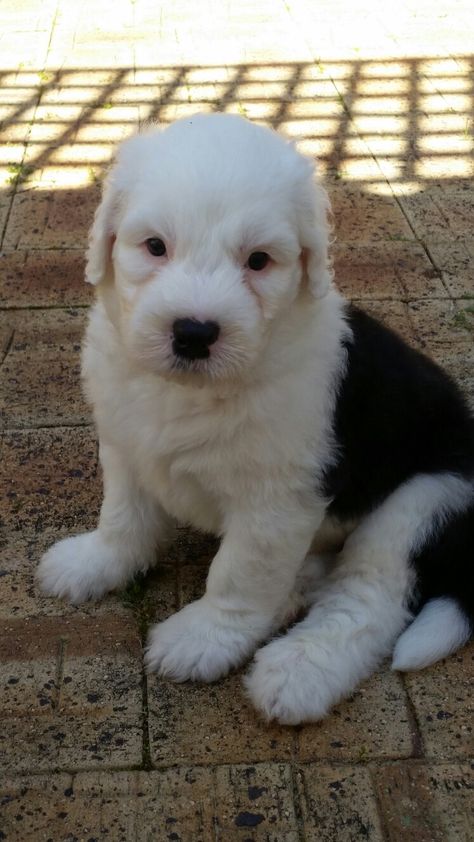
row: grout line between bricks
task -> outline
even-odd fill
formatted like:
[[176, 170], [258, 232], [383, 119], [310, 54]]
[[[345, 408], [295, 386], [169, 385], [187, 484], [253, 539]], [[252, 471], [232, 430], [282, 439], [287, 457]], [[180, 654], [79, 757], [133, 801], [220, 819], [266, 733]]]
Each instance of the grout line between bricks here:
[[67, 646], [67, 638], [60, 637], [58, 644], [58, 651], [56, 677], [56, 693], [53, 707], [56, 711], [60, 710], [62, 684], [63, 684], [65, 658]]
[[[7, 246], [1, 251], [5, 255], [11, 255], [24, 252], [25, 255], [36, 254], [46, 252], [48, 253], [53, 252], [64, 253], [75, 252], [81, 254], [87, 251], [87, 245], [50, 245], [42, 244], [40, 245], [26, 245], [16, 248], [11, 246]], [[20, 190], [19, 194], [29, 192], [26, 190]]]
[[150, 743], [149, 720], [148, 691], [148, 678], [142, 658], [142, 712], [142, 757], [141, 770], [148, 772], [154, 769], [152, 762]]
[[375, 779], [377, 767], [374, 768], [370, 763], [367, 768], [376, 809], [382, 835], [385, 840], [390, 840], [391, 836], [386, 817], [376, 784], [376, 780]]
[[57, 21], [59, 10], [61, 0], [57, 0], [55, 9], [53, 17], [51, 24], [50, 33], [47, 46], [45, 59], [44, 66], [46, 66], [48, 62], [48, 58], [50, 53], [53, 36]]
[[0, 312], [8, 313], [13, 312], [47, 311], [63, 311], [68, 312], [78, 310], [82, 310], [86, 311], [90, 309], [91, 305], [89, 304], [54, 304], [48, 305], [49, 304], [40, 305], [31, 304], [27, 305], [0, 306]]
[[[9, 203], [5, 219], [4, 225], [0, 233], [0, 248], [2, 248], [6, 232], [10, 217], [12, 207], [14, 198], [16, 194], [16, 188], [14, 188], [11, 193], [9, 199]], [[25, 149], [22, 158], [22, 163], [23, 163], [25, 151], [26, 151], [26, 144]]]
[[[447, 295], [450, 300], [454, 300], [463, 296], [456, 296], [451, 293], [450, 292], [444, 278], [444, 273], [442, 269], [438, 266], [435, 259], [432, 255], [429, 246], [424, 239], [419, 239], [420, 244], [424, 250], [428, 258], [438, 273], [438, 276], [443, 286], [447, 293]], [[404, 209], [401, 207], [402, 213]], [[409, 223], [408, 217], [407, 219], [408, 223]]]
[[27, 313], [31, 311], [63, 311], [69, 313], [72, 311], [81, 310], [86, 311], [90, 309], [91, 305], [89, 304], [58, 304], [50, 305], [46, 304], [42, 305], [31, 304], [25, 305], [0, 306], [0, 313], [9, 313], [14, 312]]
[[337, 760], [322, 759], [318, 761], [300, 761], [296, 766], [287, 759], [277, 760], [258, 760], [254, 761], [250, 758], [244, 762], [232, 763], [232, 761], [203, 763], [180, 761], [173, 763], [161, 763], [155, 764], [149, 769], [144, 769], [142, 763], [131, 763], [127, 765], [101, 764], [85, 766], [69, 767], [53, 766], [49, 769], [34, 769], [30, 771], [16, 771], [0, 772], [0, 778], [17, 779], [28, 777], [39, 778], [47, 776], [64, 775], [95, 774], [99, 773], [106, 774], [138, 772], [165, 772], [169, 770], [186, 768], [201, 769], [233, 768], [264, 767], [278, 767], [285, 766], [297, 773], [299, 769], [314, 768], [347, 769], [364, 768], [368, 770], [372, 782], [379, 769], [388, 767], [441, 768], [451, 765], [472, 765], [472, 759], [465, 757], [453, 756], [449, 755], [442, 758], [429, 757], [417, 758], [381, 758], [362, 763], [354, 760]]
[[0, 366], [2, 366], [6, 359], [9, 353], [13, 343], [15, 333], [15, 329], [12, 329], [11, 334], [9, 337], [4, 350], [2, 357], [0, 361]]
[[412, 734], [413, 756], [414, 759], [425, 759], [425, 749], [422, 731], [420, 725], [416, 711], [407, 686], [405, 675], [403, 673], [401, 677], [409, 719], [409, 723]]
[[[291, 792], [294, 809], [295, 821], [298, 838], [299, 842], [306, 842], [305, 826], [299, 790], [297, 780], [298, 771], [294, 762], [289, 762], [289, 771], [291, 783]], [[307, 797], [306, 786], [306, 780], [303, 774], [302, 776], [302, 784], [305, 796]]]
[[43, 424], [36, 426], [10, 426], [0, 430], [1, 434], [6, 435], [13, 433], [22, 433], [39, 432], [43, 430], [71, 430], [79, 428], [81, 429], [86, 428], [94, 429], [94, 424], [91, 420], [90, 422], [81, 422], [66, 424], [62, 423], [54, 424], [56, 423]]
[[448, 299], [452, 300], [452, 296], [444, 280], [443, 273], [435, 261], [424, 238], [417, 237], [416, 230], [404, 208], [399, 196], [396, 195], [392, 188], [392, 185], [388, 182], [394, 199], [409, 226], [417, 240], [423, 249], [428, 259], [437, 273], [437, 275], [443, 287], [446, 291]]
[[[396, 302], [404, 304], [414, 304], [418, 303], [422, 304], [439, 301], [441, 303], [461, 301], [470, 301], [472, 297], [465, 293], [461, 293], [458, 295], [437, 296], [415, 297], [399, 295], [380, 297], [381, 298], [351, 296], [344, 296], [352, 301], [363, 303]], [[33, 311], [62, 311], [67, 312], [79, 310], [84, 311], [90, 310], [94, 302], [85, 304], [69, 304], [65, 303], [57, 304], [38, 304], [14, 305], [10, 306], [6, 305], [0, 305], [0, 313], [8, 314], [13, 312], [26, 313]]]

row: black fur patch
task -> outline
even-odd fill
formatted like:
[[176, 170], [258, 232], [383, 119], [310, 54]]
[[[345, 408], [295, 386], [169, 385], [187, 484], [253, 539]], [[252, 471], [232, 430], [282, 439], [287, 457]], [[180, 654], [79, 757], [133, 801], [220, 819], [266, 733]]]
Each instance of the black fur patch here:
[[359, 517], [371, 511], [401, 484], [418, 473], [451, 472], [467, 478], [474, 476], [474, 422], [464, 399], [454, 381], [432, 361], [419, 352], [407, 346], [399, 336], [354, 306], [348, 305], [348, 322], [354, 337], [347, 342], [347, 370], [340, 387], [335, 410], [334, 431], [339, 453], [339, 460], [325, 472], [323, 491], [331, 500], [328, 513], [342, 520]]
[[[348, 304], [348, 320], [353, 336], [347, 343], [347, 369], [338, 394], [333, 425], [340, 459], [325, 473], [323, 490], [331, 500], [328, 512], [342, 521], [369, 513], [400, 485], [418, 473], [450, 472], [466, 478], [474, 478], [474, 421], [463, 397], [454, 381], [431, 360], [406, 345], [400, 337], [357, 308]], [[467, 511], [453, 516], [441, 530], [435, 530], [424, 546], [409, 559], [418, 574], [412, 608], [419, 608], [431, 598], [449, 596], [456, 599], [474, 628], [474, 503]]]
[[412, 608], [420, 609], [430, 599], [445, 596], [454, 598], [467, 616], [471, 624], [471, 632], [474, 633], [474, 503], [464, 512], [453, 516], [441, 532], [435, 532], [419, 552], [412, 554], [410, 561], [414, 565], [417, 572], [417, 585], [413, 600]]

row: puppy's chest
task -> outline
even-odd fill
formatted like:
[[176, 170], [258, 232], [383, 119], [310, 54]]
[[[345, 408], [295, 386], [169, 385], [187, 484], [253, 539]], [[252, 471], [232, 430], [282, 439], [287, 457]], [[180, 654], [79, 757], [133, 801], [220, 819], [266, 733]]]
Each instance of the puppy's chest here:
[[244, 501], [251, 499], [258, 505], [260, 496], [287, 486], [305, 466], [305, 471], [314, 454], [308, 444], [308, 415], [303, 426], [296, 402], [286, 402], [283, 409], [259, 397], [259, 401], [252, 400], [218, 401], [211, 397], [187, 396], [185, 392], [164, 387], [159, 394], [155, 388], [148, 390], [135, 384], [127, 390], [126, 401], [123, 392], [115, 405], [116, 412], [107, 415], [116, 424], [115, 437], [130, 455], [141, 482], [173, 517], [205, 530], [220, 533], [227, 516]]
[[149, 475], [149, 484], [165, 509], [178, 520], [191, 523], [197, 527], [214, 532], [219, 532], [230, 496], [229, 481], [230, 474], [229, 463], [222, 459], [219, 447], [202, 442], [194, 448], [188, 446], [182, 450], [169, 449], [165, 452], [157, 455]]
[[244, 461], [242, 450], [242, 433], [228, 437], [228, 426], [221, 416], [187, 407], [181, 412], [162, 406], [160, 411], [146, 425], [146, 434], [142, 431], [141, 441], [135, 443], [135, 460], [139, 465], [141, 477], [148, 488], [159, 500], [162, 505], [173, 517], [209, 531], [219, 532], [226, 512], [238, 490], [236, 477]]

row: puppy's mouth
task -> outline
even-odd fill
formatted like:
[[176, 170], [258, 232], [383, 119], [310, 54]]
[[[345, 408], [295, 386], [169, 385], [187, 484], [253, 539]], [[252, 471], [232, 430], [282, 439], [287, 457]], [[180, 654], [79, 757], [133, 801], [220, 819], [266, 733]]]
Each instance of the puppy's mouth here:
[[171, 374], [193, 374], [210, 376], [208, 359], [210, 355], [209, 352], [206, 358], [197, 358], [189, 359], [179, 356], [174, 357], [171, 364]]
[[244, 336], [234, 337], [234, 342], [222, 337], [210, 347], [191, 348], [178, 346], [168, 337], [156, 335], [152, 337], [135, 336], [131, 344], [131, 350], [136, 361], [140, 366], [166, 379], [192, 383], [214, 382], [240, 379], [251, 364], [253, 357], [249, 344], [244, 342]]
[[234, 379], [241, 371], [245, 364], [241, 354], [226, 343], [220, 341], [211, 347], [201, 347], [195, 348], [181, 347], [174, 342], [171, 344], [172, 352], [169, 356], [170, 369], [167, 375], [178, 379], [185, 375], [199, 379], [204, 379], [214, 381], [226, 379]]

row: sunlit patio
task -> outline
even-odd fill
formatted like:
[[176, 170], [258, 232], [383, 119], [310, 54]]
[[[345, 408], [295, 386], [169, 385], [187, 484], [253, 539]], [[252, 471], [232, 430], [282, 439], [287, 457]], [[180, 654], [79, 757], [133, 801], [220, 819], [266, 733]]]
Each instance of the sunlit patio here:
[[0, 500], [0, 705], [4, 723], [0, 745], [0, 840], [229, 840], [281, 842], [410, 840], [468, 842], [472, 817], [472, 646], [427, 671], [401, 676], [385, 667], [321, 723], [292, 729], [263, 723], [246, 700], [238, 673], [212, 686], [176, 685], [144, 675], [141, 650], [147, 627], [202, 593], [213, 545], [183, 528], [178, 542], [147, 579], [95, 605], [75, 607], [40, 596], [33, 582], [40, 553], [56, 538], [94, 526], [102, 495], [95, 432], [80, 389], [79, 362], [81, 338], [93, 292], [83, 282], [84, 252], [103, 177], [116, 143], [153, 121], [162, 125], [198, 111], [230, 111], [282, 131], [317, 162], [333, 203], [335, 279], [339, 288], [441, 363], [461, 383], [474, 407], [474, 231], [474, 54], [474, 8], [467, 0], [403, 2], [282, 0], [175, 2], [63, 0], [3, 0], [0, 6], [0, 394], [2, 490]]

